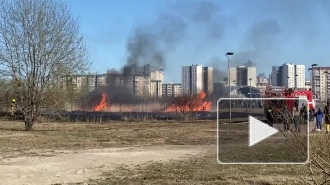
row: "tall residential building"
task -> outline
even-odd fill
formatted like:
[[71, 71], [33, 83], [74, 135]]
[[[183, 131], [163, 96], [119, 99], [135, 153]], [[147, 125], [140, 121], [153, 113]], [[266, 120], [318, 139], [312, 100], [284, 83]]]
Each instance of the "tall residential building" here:
[[111, 88], [122, 87], [126, 88], [131, 94], [141, 97], [162, 97], [162, 85], [164, 81], [164, 70], [153, 67], [148, 64], [142, 67], [135, 65], [125, 66], [122, 74], [118, 72], [115, 73], [110, 71], [104, 74], [73, 75], [69, 76], [63, 78], [63, 82], [62, 84], [63, 88], [67, 89], [71, 88], [76, 89], [83, 91], [92, 91], [96, 90], [101, 86], [111, 86]]
[[143, 97], [149, 94], [150, 90], [150, 76], [143, 74], [135, 74], [134, 77], [134, 82], [133, 91], [135, 96], [139, 97]]
[[154, 67], [149, 64], [146, 65], [142, 67], [134, 64], [133, 65], [127, 66], [124, 67], [123, 80], [124, 78], [123, 83], [128, 90], [129, 91], [136, 96], [142, 97], [143, 96], [161, 97], [162, 95], [162, 84], [164, 81], [164, 70], [156, 67]]
[[193, 65], [191, 66], [183, 66], [182, 69], [182, 90], [183, 94], [188, 95], [192, 95], [197, 94], [203, 91], [203, 69], [202, 65]]
[[230, 70], [230, 85], [233, 86], [249, 86], [256, 87], [257, 81], [257, 72], [256, 65], [250, 61], [249, 61], [243, 65], [235, 67], [231, 67]]
[[213, 67], [203, 67], [203, 91], [207, 93], [208, 94], [212, 94], [213, 92]]
[[287, 63], [289, 64], [283, 64], [283, 86], [289, 88], [294, 88], [295, 86], [295, 65], [291, 63]]
[[64, 89], [71, 89], [80, 91], [84, 92], [88, 92], [93, 91], [99, 88], [99, 86], [104, 86], [106, 85], [106, 81], [107, 75], [105, 74], [87, 74], [85, 75], [72, 75], [64, 77], [62, 85]]
[[165, 96], [170, 96], [177, 97], [182, 95], [182, 84], [176, 83], [165, 83], [163, 84], [162, 85], [162, 95]]
[[150, 93], [149, 91], [150, 96], [155, 97], [161, 97], [162, 95], [162, 85], [164, 82], [164, 70], [162, 69], [156, 69], [154, 68], [149, 71], [151, 72], [147, 72], [150, 74], [150, 80], [151, 78], [150, 85]]
[[305, 65], [296, 65], [292, 63], [286, 63], [281, 66], [274, 66], [272, 67], [271, 84], [274, 86], [283, 86], [289, 88], [305, 89]]
[[[327, 75], [326, 72], [330, 73], [330, 67], [313, 67], [312, 72], [312, 89], [315, 96], [315, 98], [316, 98], [323, 102], [327, 101], [327, 99], [329, 99], [330, 91], [330, 74]], [[326, 98], [327, 96], [328, 98]]]
[[271, 79], [270, 78], [271, 82], [271, 85], [276, 86], [283, 86], [283, 66], [272, 66]]
[[300, 89], [305, 89], [306, 80], [305, 75], [305, 65], [295, 65], [295, 86], [293, 87]]
[[193, 65], [191, 66], [183, 66], [182, 69], [182, 93], [186, 95], [195, 95], [200, 93], [204, 91], [205, 92], [209, 94], [213, 92], [213, 68], [211, 67], [204, 67], [201, 65]]
[[[230, 79], [229, 78], [229, 74], [228, 77], [227, 81], [228, 85], [232, 86], [236, 86], [237, 85], [237, 81], [239, 74], [238, 76], [237, 71], [240, 71], [236, 69], [238, 68], [236, 67], [230, 67], [229, 70], [230, 75]], [[230, 82], [228, 81], [230, 80]]]

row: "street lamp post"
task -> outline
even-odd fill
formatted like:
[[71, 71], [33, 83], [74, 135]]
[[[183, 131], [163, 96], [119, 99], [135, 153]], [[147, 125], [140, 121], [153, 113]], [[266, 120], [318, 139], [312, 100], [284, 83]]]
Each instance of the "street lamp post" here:
[[252, 109], [252, 88], [251, 84], [252, 78], [249, 78], [250, 92], [250, 99], [251, 103], [250, 101], [250, 106]]
[[312, 68], [308, 68], [308, 72], [309, 70], [310, 74], [309, 73], [310, 77], [311, 89], [313, 89], [312, 82], [312, 70], [313, 72]]
[[311, 65], [312, 71], [312, 91], [314, 95], [314, 93], [316, 84], [315, 83], [314, 76], [315, 78], [315, 73], [313, 68], [319, 65], [317, 64], [313, 64]]
[[230, 67], [229, 63], [230, 65], [230, 60], [229, 56], [231, 56], [235, 54], [232, 52], [228, 52], [224, 55], [227, 57], [228, 61], [228, 78], [227, 82], [228, 80], [229, 94], [229, 123], [231, 123], [231, 105], [232, 107], [231, 102], [231, 83], [230, 79], [231, 81], [230, 76], [231, 76], [230, 73]]
[[328, 71], [324, 71], [324, 73], [326, 76], [326, 82], [325, 89], [326, 87], [325, 92], [326, 92], [325, 95], [325, 103], [327, 103], [328, 99], [328, 76], [329, 72]]

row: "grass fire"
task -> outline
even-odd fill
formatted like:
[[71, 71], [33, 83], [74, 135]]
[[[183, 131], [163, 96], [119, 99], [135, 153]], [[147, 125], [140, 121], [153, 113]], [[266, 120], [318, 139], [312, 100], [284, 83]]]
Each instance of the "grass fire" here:
[[102, 111], [106, 108], [109, 107], [108, 100], [109, 98], [107, 94], [106, 93], [102, 93], [102, 97], [101, 101], [98, 105], [94, 106], [94, 111], [98, 111], [96, 112]]
[[[165, 112], [184, 112], [207, 111], [211, 111], [212, 109], [212, 102], [207, 100], [207, 95], [205, 92], [201, 92], [201, 93], [195, 96], [183, 96], [159, 100], [158, 105], [160, 106], [154, 107], [155, 106], [150, 106], [151, 104], [147, 102], [143, 102], [138, 105], [139, 106], [134, 106], [134, 102], [128, 105], [112, 104], [110, 103], [111, 101], [108, 94], [106, 93], [102, 93], [101, 96], [101, 100], [93, 106], [92, 110], [95, 112], [113, 112], [118, 106], [122, 107], [124, 106], [125, 107], [127, 112], [138, 112], [141, 110], [141, 106], [146, 106], [149, 110], [146, 112], [152, 112], [162, 110]], [[155, 101], [151, 103], [154, 104], [158, 104]], [[163, 104], [162, 101], [167, 101]]]

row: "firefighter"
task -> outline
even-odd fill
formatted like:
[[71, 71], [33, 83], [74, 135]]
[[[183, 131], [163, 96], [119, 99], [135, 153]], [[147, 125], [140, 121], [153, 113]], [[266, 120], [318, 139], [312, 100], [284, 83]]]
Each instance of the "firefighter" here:
[[287, 107], [285, 107], [283, 112], [283, 116], [284, 120], [283, 118], [284, 124], [284, 131], [290, 132], [290, 119], [291, 121], [289, 114], [290, 116], [289, 109], [288, 111]]
[[308, 110], [307, 106], [303, 103], [300, 111], [301, 111], [302, 116], [305, 124], [306, 122], [307, 124], [308, 119], [307, 121], [308, 117]]
[[329, 102], [327, 102], [327, 104], [324, 108], [324, 112], [323, 110], [325, 118], [326, 129], [326, 133], [329, 133], [330, 129], [330, 117], [329, 106]]

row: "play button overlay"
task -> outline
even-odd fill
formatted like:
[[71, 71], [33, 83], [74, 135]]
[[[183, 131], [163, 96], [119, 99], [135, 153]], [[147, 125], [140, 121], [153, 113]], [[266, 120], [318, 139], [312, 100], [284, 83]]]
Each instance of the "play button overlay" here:
[[278, 130], [272, 127], [271, 127], [257, 119], [251, 116], [249, 116], [249, 145], [250, 147], [273, 135], [278, 132]]
[[[273, 164], [296, 164], [300, 165], [309, 163], [309, 125], [315, 125], [315, 123], [308, 123], [309, 118], [299, 118], [299, 124], [296, 128], [293, 121], [293, 105], [303, 105], [307, 105], [306, 99], [298, 98], [220, 98], [217, 103], [217, 160], [219, 164], [264, 164], [268, 165]], [[298, 110], [305, 110], [299, 108], [298, 106]]]

